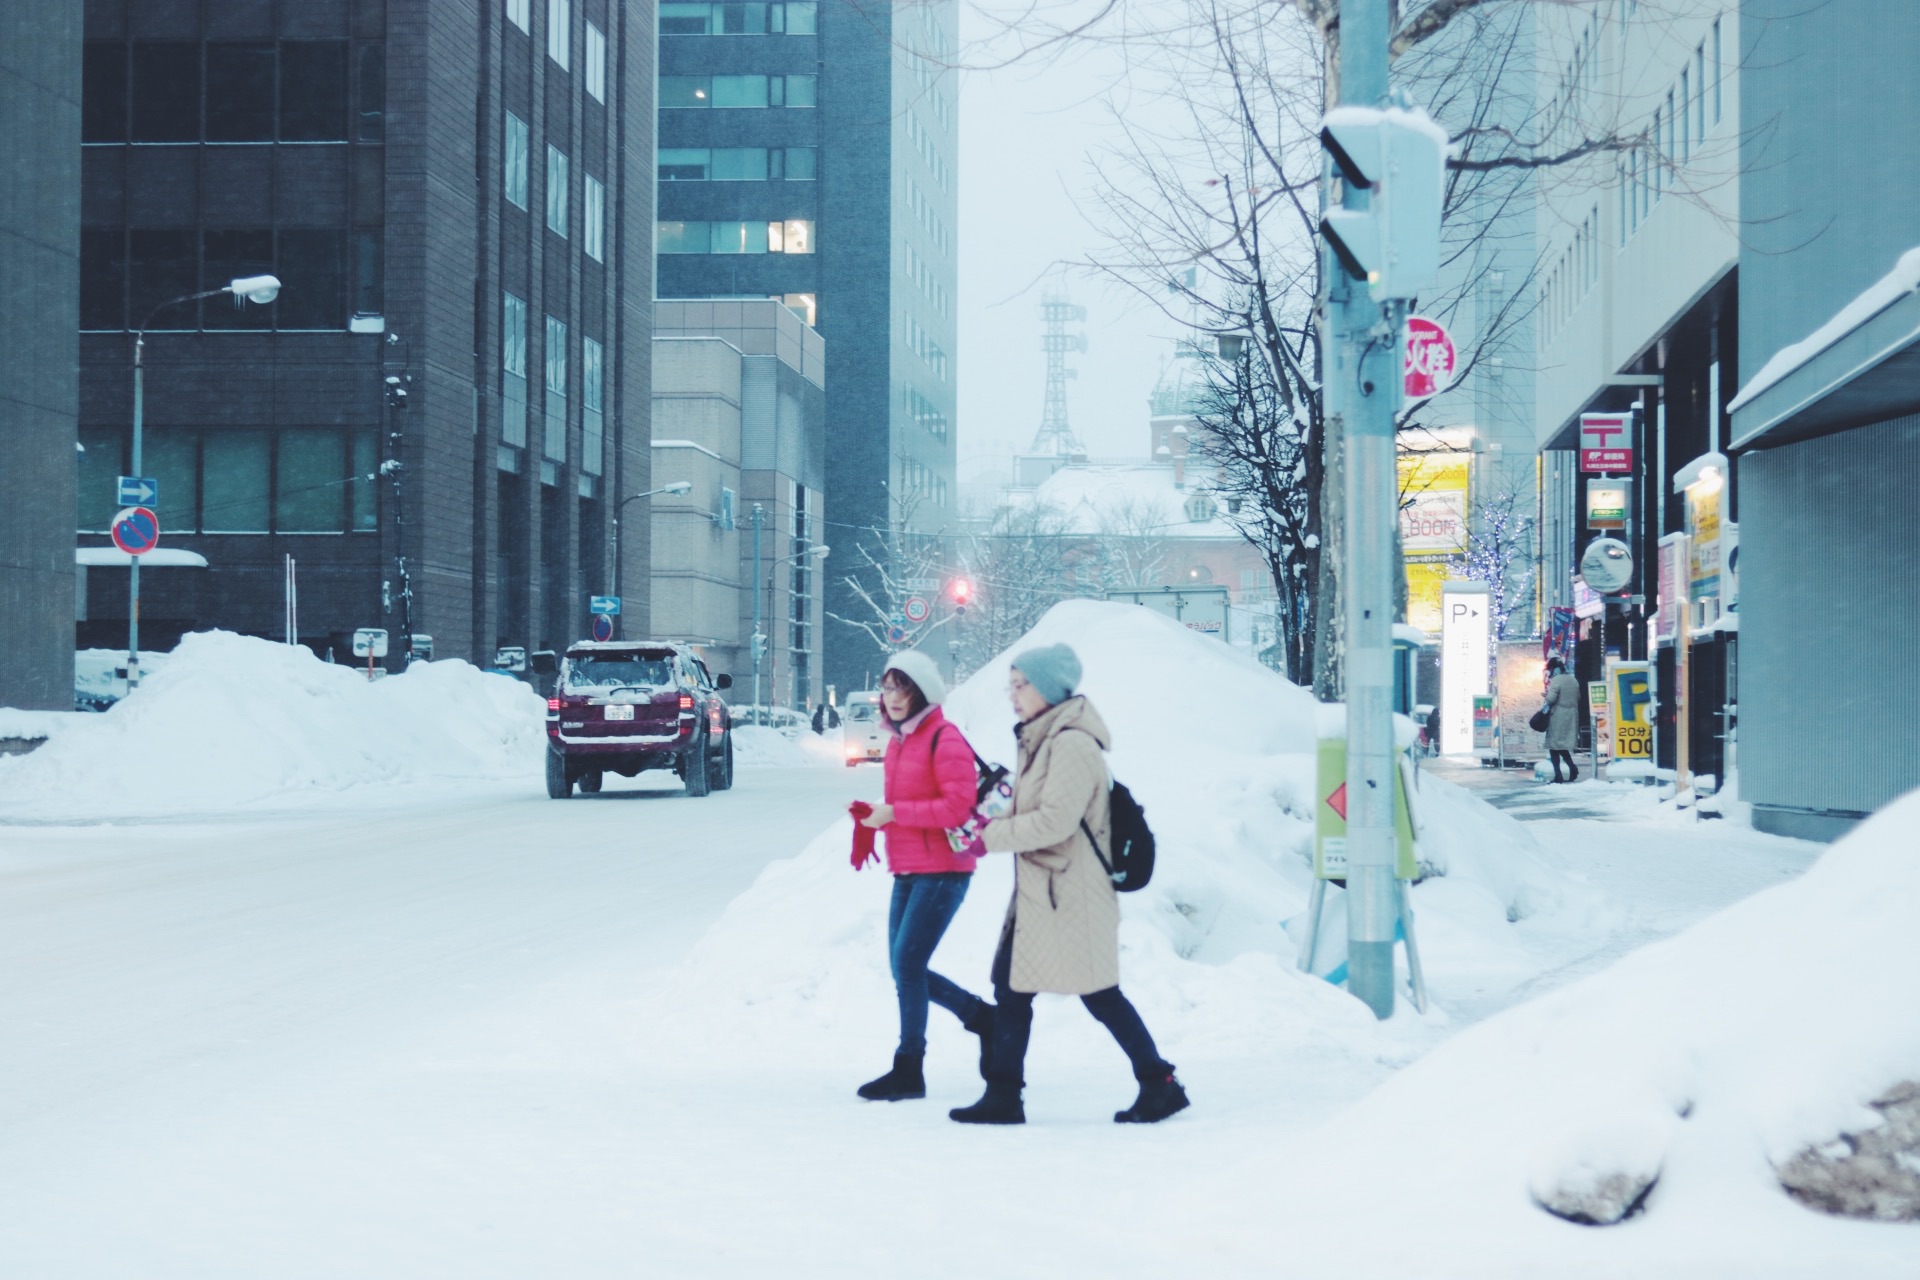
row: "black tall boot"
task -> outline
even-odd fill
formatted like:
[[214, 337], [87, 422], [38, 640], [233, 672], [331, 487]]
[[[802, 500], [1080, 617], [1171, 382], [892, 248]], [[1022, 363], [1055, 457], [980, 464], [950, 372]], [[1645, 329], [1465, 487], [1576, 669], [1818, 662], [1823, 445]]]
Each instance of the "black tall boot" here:
[[963, 1027], [980, 1038], [979, 1071], [983, 1080], [988, 1080], [995, 1023], [995, 1006], [983, 1001], [963, 1022]]
[[989, 1080], [982, 1098], [972, 1106], [952, 1109], [949, 1113], [951, 1119], [959, 1123], [1009, 1125], [1025, 1124], [1025, 1119], [1021, 1096], [1022, 1084], [1016, 1081]]
[[1157, 1075], [1141, 1080], [1139, 1094], [1131, 1107], [1115, 1113], [1115, 1123], [1155, 1123], [1165, 1119], [1190, 1105], [1187, 1096], [1171, 1070], [1162, 1075]]
[[923, 1056], [896, 1053], [891, 1071], [859, 1087], [857, 1094], [866, 1100], [891, 1101], [924, 1098], [926, 1092], [923, 1071]]

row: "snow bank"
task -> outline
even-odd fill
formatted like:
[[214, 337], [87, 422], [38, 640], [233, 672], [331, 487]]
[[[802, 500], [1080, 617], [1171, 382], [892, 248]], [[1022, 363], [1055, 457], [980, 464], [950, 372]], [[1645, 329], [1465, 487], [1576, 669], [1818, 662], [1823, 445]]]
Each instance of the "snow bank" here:
[[454, 660], [414, 665], [406, 674], [369, 683], [359, 670], [323, 662], [306, 649], [217, 631], [189, 634], [136, 692], [103, 714], [74, 717], [57, 736], [32, 754], [0, 761], [0, 812], [10, 817], [115, 816], [200, 812], [314, 792], [335, 792], [356, 786], [507, 781], [535, 785], [541, 775], [544, 740], [543, 704], [529, 687]]
[[843, 766], [837, 732], [825, 736], [812, 734], [810, 729], [790, 738], [785, 732], [770, 727], [738, 724], [733, 731], [736, 766], [754, 768], [779, 768]]
[[[1474, 1275], [1800, 1275], [1807, 1259], [1819, 1256], [1823, 1275], [1920, 1275], [1920, 1236], [1913, 1227], [1831, 1220], [1791, 1202], [1776, 1170], [1800, 1150], [1881, 1123], [1868, 1104], [1911, 1076], [1920, 1060], [1920, 1018], [1913, 1014], [1913, 977], [1920, 972], [1920, 860], [1913, 857], [1920, 793], [1911, 793], [1850, 834], [1799, 879], [1766, 890], [1565, 990], [1476, 1025], [1402, 1073], [1279, 1160], [1263, 1156], [1222, 1173], [1238, 1185], [1260, 1185], [1285, 1212], [1271, 1227], [1307, 1256], [1345, 1244], [1357, 1275], [1419, 1274], [1432, 1256], [1462, 1256], [1463, 1241], [1476, 1241]], [[1606, 1232], [1549, 1217], [1534, 1200], [1657, 1175], [1640, 1219]], [[1391, 1206], [1392, 1232], [1372, 1230], [1364, 1216], [1372, 1204]]]
[[[1140, 798], [1159, 841], [1153, 884], [1123, 899], [1122, 966], [1127, 989], [1175, 1054], [1245, 1056], [1253, 1043], [1361, 1052], [1370, 1062], [1411, 1057], [1408, 1018], [1384, 1030], [1344, 992], [1296, 970], [1296, 951], [1280, 922], [1305, 910], [1310, 888], [1317, 705], [1310, 695], [1235, 650], [1145, 608], [1076, 600], [1052, 609], [1032, 632], [953, 691], [944, 708], [987, 760], [1012, 763], [1014, 714], [1004, 694], [1010, 655], [1041, 643], [1070, 642], [1086, 667], [1082, 686], [1113, 730], [1112, 771]], [[761, 876], [697, 945], [674, 979], [685, 1034], [727, 1054], [756, 1043], [780, 1043], [783, 1056], [845, 1062], [849, 1041], [885, 1044], [896, 1016], [884, 945], [889, 879], [849, 870], [850, 822], [843, 820]], [[1452, 975], [1481, 984], [1489, 971], [1537, 972], [1509, 921], [1593, 894], [1545, 865], [1525, 829], [1460, 789], [1428, 776], [1421, 781], [1431, 853], [1447, 874], [1415, 889], [1416, 911], [1433, 987], [1443, 998]], [[960, 913], [935, 958], [935, 968], [976, 991], [983, 988], [1011, 884], [1011, 860], [996, 855], [983, 861]], [[1081, 1047], [1111, 1056], [1095, 1039]]]

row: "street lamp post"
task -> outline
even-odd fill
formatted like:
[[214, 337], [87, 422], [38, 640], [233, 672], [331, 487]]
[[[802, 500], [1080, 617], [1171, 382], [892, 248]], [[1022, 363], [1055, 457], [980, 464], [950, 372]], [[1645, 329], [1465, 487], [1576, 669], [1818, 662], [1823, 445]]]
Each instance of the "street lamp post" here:
[[[781, 564], [809, 559], [823, 559], [829, 554], [830, 548], [823, 544], [773, 560], [769, 566], [766, 578], [766, 612], [770, 623], [774, 616], [774, 586], [778, 568]], [[771, 661], [769, 661], [769, 690], [771, 694], [774, 681], [774, 673]], [[769, 660], [772, 655], [769, 647]]]
[[683, 480], [671, 482], [663, 486], [625, 497], [618, 502], [613, 520], [613, 548], [612, 595], [623, 600], [623, 536], [622, 521], [625, 507], [632, 502], [662, 494], [685, 495], [693, 490], [692, 482]]
[[[133, 385], [131, 469], [136, 478], [142, 472], [144, 399], [143, 358], [145, 333], [161, 310], [177, 305], [223, 294], [232, 294], [237, 308], [248, 300], [260, 305], [271, 303], [281, 290], [281, 281], [271, 274], [232, 279], [227, 286], [172, 298], [155, 306], [136, 329], [132, 363]], [[140, 556], [130, 556], [130, 602], [127, 679], [129, 693], [139, 684], [138, 626], [140, 609]]]

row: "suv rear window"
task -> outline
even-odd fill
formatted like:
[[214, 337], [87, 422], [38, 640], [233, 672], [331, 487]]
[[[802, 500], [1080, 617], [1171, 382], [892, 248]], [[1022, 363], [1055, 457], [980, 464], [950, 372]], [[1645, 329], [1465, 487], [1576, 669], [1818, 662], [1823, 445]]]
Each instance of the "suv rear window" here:
[[565, 687], [570, 690], [603, 690], [619, 688], [669, 688], [675, 684], [672, 659], [666, 656], [608, 654], [604, 655], [587, 654], [568, 658]]

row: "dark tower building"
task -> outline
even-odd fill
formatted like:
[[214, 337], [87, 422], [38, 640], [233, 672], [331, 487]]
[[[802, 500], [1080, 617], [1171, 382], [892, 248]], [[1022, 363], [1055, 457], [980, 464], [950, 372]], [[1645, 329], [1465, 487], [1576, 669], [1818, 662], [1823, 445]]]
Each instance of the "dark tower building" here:
[[[654, 57], [653, 7], [606, 0], [202, 0], [198, 3], [90, 0], [86, 7], [81, 254], [80, 543], [98, 546], [113, 509], [112, 479], [130, 463], [130, 330], [147, 322], [143, 472], [158, 481], [163, 546], [200, 553], [208, 567], [158, 569], [142, 576], [142, 643], [164, 648], [179, 631], [215, 626], [281, 637], [291, 557], [301, 640], [321, 648], [359, 627], [386, 627], [398, 656], [406, 635], [430, 637], [434, 654], [489, 662], [497, 645], [560, 646], [586, 631], [586, 594], [626, 591], [628, 627], [646, 627], [647, 521], [630, 507], [620, 569], [610, 561], [619, 498], [648, 488]], [[127, 619], [125, 573], [92, 571], [81, 643], [122, 645]], [[283, 281], [277, 301], [238, 309], [225, 296], [168, 306], [167, 301], [263, 272]]]
[[73, 701], [74, 554], [71, 535], [77, 398], [75, 321], [78, 271], [80, 88], [82, 5], [79, 0], [0, 6], [0, 118], [7, 122], [7, 196], [0, 199], [0, 629], [7, 647], [0, 659], [0, 707], [71, 708]]
[[[863, 0], [740, 4], [662, 0], [661, 12], [659, 293], [662, 298], [778, 298], [817, 327], [831, 354], [826, 378], [827, 456], [824, 538], [835, 548], [826, 575], [828, 612], [857, 616], [861, 608], [845, 579], [860, 572], [860, 547], [884, 556], [899, 538], [934, 536], [950, 524], [954, 498], [957, 97], [951, 66], [958, 40], [955, 0], [894, 4]], [[826, 679], [847, 691], [880, 664], [862, 636], [829, 621], [824, 643]]]

